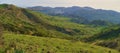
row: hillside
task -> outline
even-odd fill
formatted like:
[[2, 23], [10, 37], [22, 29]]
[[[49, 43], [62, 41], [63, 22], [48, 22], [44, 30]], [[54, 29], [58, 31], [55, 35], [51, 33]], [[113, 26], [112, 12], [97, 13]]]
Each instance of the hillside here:
[[[74, 42], [69, 40], [54, 38], [39, 37], [37, 37], [28, 35], [16, 34], [10, 33], [6, 33], [5, 35], [4, 33], [5, 41], [5, 45], [6, 45], [4, 49], [5, 49], [5, 51], [12, 53], [39, 53], [37, 52], [44, 53], [120, 53], [115, 50], [110, 49], [106, 48], [105, 48], [98, 46], [87, 44], [80, 42]], [[3, 53], [5, 52], [0, 51]]]
[[[24, 9], [16, 7], [12, 5], [8, 5], [8, 7], [5, 3], [4, 5], [6, 5], [5, 8], [1, 8], [0, 12], [1, 10], [0, 16], [1, 14], [0, 20], [3, 25], [5, 29], [5, 30], [10, 31], [17, 33], [27, 34], [39, 36], [44, 36], [42, 35], [46, 36], [50, 36], [47, 34], [51, 34], [55, 36], [58, 34], [60, 34], [62, 37], [62, 35], [67, 36], [67, 34], [63, 33], [58, 31], [57, 28], [59, 29], [60, 27], [49, 25], [51, 24], [47, 23], [47, 21], [42, 20], [42, 19], [44, 15], [40, 14], [37, 14], [40, 16], [38, 17], [31, 13], [31, 10], [29, 13], [29, 10]], [[50, 32], [51, 31], [53, 32]]]
[[[76, 37], [79, 37], [87, 35], [92, 35], [96, 33], [97, 32], [96, 28], [97, 30], [97, 27], [93, 27], [88, 25], [79, 24], [69, 21], [72, 19], [58, 16], [51, 16], [45, 15], [41, 13], [36, 12], [25, 9], [20, 8], [13, 6], [15, 5], [10, 5], [4, 4], [0, 6], [5, 6], [1, 8], [0, 9], [0, 21], [5, 29], [7, 31], [11, 31], [17, 33], [23, 34], [27, 34], [37, 36], [52, 37], [62, 38], [69, 39], [76, 39]], [[98, 30], [100, 30], [99, 28]]]
[[[31, 53], [39, 53], [37, 52], [46, 53], [71, 53], [91, 53], [120, 53], [117, 51], [118, 49], [116, 48], [112, 48], [100, 47], [101, 46], [99, 42], [96, 40], [101, 41], [103, 38], [101, 36], [107, 33], [107, 32], [103, 30], [107, 28], [109, 29], [107, 30], [112, 29], [108, 27], [110, 26], [98, 26], [96, 27], [92, 25], [87, 25], [74, 22], [70, 21], [73, 19], [71, 18], [70, 18], [62, 16], [52, 16], [44, 14], [39, 12], [33, 11], [26, 9], [14, 6], [15, 5], [1, 4], [0, 7], [0, 23], [3, 27], [4, 28], [3, 33], [4, 31], [3, 36], [4, 44], [2, 47], [0, 44], [0, 52], [3, 53]], [[114, 34], [112, 33], [117, 32], [118, 32], [118, 33], [114, 35], [118, 35], [119, 34], [119, 29], [117, 28], [118, 29], [114, 28], [117, 30], [113, 30], [108, 31], [109, 34], [106, 35]], [[108, 38], [109, 36], [107, 38], [111, 40], [111, 36], [110, 38]], [[104, 31], [105, 32], [103, 34], [102, 31]], [[101, 40], [98, 39], [101, 38], [102, 38]], [[116, 39], [117, 37], [113, 38]], [[117, 49], [117, 50], [115, 50], [113, 49]], [[98, 45], [100, 46], [95, 46]], [[111, 31], [115, 31], [113, 32]], [[104, 44], [103, 46], [105, 46]], [[93, 44], [94, 43], [96, 44]], [[106, 39], [106, 37], [105, 38]]]
[[104, 29], [104, 31], [102, 31], [94, 36], [91, 36], [89, 39], [88, 37], [89, 43], [91, 41], [93, 43], [97, 45], [106, 47], [119, 50], [120, 52], [120, 27], [118, 26], [114, 26]]
[[[37, 7], [28, 8], [33, 10], [35, 11], [42, 12], [43, 12], [43, 13], [56, 16], [56, 15], [58, 16], [62, 16], [71, 17], [72, 20], [70, 21], [73, 22], [78, 23], [82, 21], [88, 22], [86, 21], [90, 20], [94, 20], [90, 23], [97, 25], [104, 25], [111, 24], [109, 23], [112, 22], [116, 24], [118, 22], [113, 22], [119, 20], [119, 12], [111, 11], [112, 10], [107, 10], [95, 9], [88, 7], [80, 8], [82, 7], [67, 7], [69, 8], [59, 7], [54, 8], [48, 7], [41, 7], [37, 6]], [[119, 50], [120, 52], [120, 42], [119, 37], [120, 39], [119, 35], [120, 31], [119, 30], [119, 26], [112, 26], [114, 25], [107, 27], [100, 28], [102, 29], [98, 28], [96, 28], [101, 30], [97, 30], [97, 33], [93, 34], [91, 35], [93, 36], [86, 36], [83, 38], [82, 39], [78, 37], [77, 38], [81, 40], [86, 42], [90, 42], [92, 41], [91, 45], [92, 44], [93, 44], [106, 47]], [[92, 13], [89, 17], [81, 17], [85, 15], [86, 16], [88, 16], [90, 12], [91, 13], [90, 11], [92, 11]], [[78, 12], [79, 14], [79, 17], [78, 15], [78, 14], [76, 14], [73, 12]], [[109, 19], [109, 20], [110, 22], [108, 22], [108, 20], [106, 21], [103, 20], [107, 20], [105, 19]], [[78, 9], [76, 10], [71, 10], [73, 9]], [[78, 17], [79, 18], [81, 19], [79, 21]], [[82, 14], [80, 13], [85, 12]], [[59, 13], [56, 12], [60, 11], [59, 12]], [[114, 18], [111, 18], [112, 16]], [[84, 19], [89, 19], [87, 20]], [[61, 14], [60, 12], [61, 10]], [[109, 17], [110, 15], [111, 17]], [[110, 21], [111, 19], [112, 21]], [[94, 17], [95, 16], [97, 17]], [[115, 17], [116, 16], [118, 17]]]
[[54, 7], [56, 8], [49, 7], [35, 6], [31, 7], [29, 7], [27, 8], [38, 12], [43, 12], [43, 13], [56, 16], [56, 15], [59, 16], [64, 16], [68, 17], [73, 18], [72, 22], [73, 21], [77, 23], [82, 23], [86, 24], [87, 23], [88, 24], [93, 22], [91, 21], [99, 20], [103, 21], [107, 24], [106, 22], [108, 22], [116, 24], [117, 22], [117, 24], [120, 23], [119, 19], [120, 21], [120, 13], [115, 11], [110, 10], [96, 9], [89, 7], [80, 7], [76, 6], [68, 7]]

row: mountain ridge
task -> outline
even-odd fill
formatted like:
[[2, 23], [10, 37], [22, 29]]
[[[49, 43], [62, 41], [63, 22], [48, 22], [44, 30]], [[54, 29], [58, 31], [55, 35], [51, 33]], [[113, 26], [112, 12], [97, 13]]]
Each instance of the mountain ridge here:
[[67, 7], [57, 7], [51, 8], [53, 7], [46, 7], [39, 6], [35, 7], [28, 7], [28, 9], [40, 12], [42, 12], [49, 15], [56, 16], [63, 16], [70, 17], [74, 19], [74, 18], [78, 18], [88, 20], [90, 22], [96, 20], [108, 21], [116, 24], [119, 24], [120, 23], [119, 19], [120, 21], [120, 12], [115, 11], [111, 10], [97, 9], [95, 9], [91, 7], [81, 7], [77, 6]]

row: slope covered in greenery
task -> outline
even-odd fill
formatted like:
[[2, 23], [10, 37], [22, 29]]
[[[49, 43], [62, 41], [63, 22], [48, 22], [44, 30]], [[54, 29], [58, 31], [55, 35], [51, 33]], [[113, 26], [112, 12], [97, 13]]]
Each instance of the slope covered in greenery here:
[[75, 42], [68, 40], [55, 38], [37, 37], [28, 35], [16, 34], [10, 33], [6, 33], [5, 35], [4, 33], [5, 42], [5, 46], [4, 50], [7, 52], [14, 53], [16, 52], [21, 53], [25, 53], [23, 52], [28, 53], [119, 53], [118, 51], [110, 49], [97, 46], [83, 43], [81, 42]]
[[119, 50], [120, 52], [120, 27], [118, 26], [112, 26], [110, 27], [105, 29], [99, 33], [95, 35], [88, 38], [88, 40], [89, 42], [93, 42], [94, 44], [106, 47]]
[[[2, 4], [1, 6], [0, 4], [0, 22], [2, 25], [4, 29], [4, 31], [11, 32], [13, 33], [4, 33], [4, 44], [3, 48], [0, 49], [1, 52], [14, 53], [24, 53], [22, 52], [29, 53], [39, 53], [37, 52], [46, 53], [71, 53], [99, 53], [97, 52], [104, 53], [118, 53], [118, 51], [106, 48], [101, 47], [95, 45], [99, 45], [99, 42], [96, 43], [96, 39], [97, 40], [101, 41], [99, 38], [101, 38], [102, 34], [104, 34], [105, 33], [101, 33], [101, 29], [102, 30], [106, 27], [95, 27], [91, 25], [86, 25], [80, 24], [73, 22], [70, 21], [73, 19], [69, 18], [60, 16], [51, 16], [47, 15], [37, 12], [26, 9], [20, 8], [13, 5]], [[84, 41], [86, 42], [91, 41], [89, 42], [94, 41], [91, 43], [95, 43], [96, 44], [92, 44], [94, 45], [78, 42], [80, 41]], [[109, 33], [113, 34], [111, 32]], [[98, 39], [96, 37], [99, 37]], [[112, 31], [114, 30], [110, 30]], [[105, 32], [106, 34], [106, 31]], [[99, 35], [96, 35], [97, 34]]]
[[[35, 16], [30, 13], [28, 13], [26, 9], [22, 9], [14, 6], [12, 5], [2, 4], [4, 5], [2, 6], [7, 5], [3, 8], [4, 7], [0, 8], [0, 21], [2, 24], [5, 30], [10, 31], [17, 33], [27, 34], [39, 36], [49, 36], [50, 35], [54, 37], [55, 35], [56, 37], [58, 33], [62, 38], [62, 34], [63, 36], [64, 34], [63, 38], [65, 36], [69, 36], [67, 34], [60, 32], [56, 29], [57, 28], [60, 29], [58, 28], [63, 29], [61, 28], [56, 26], [53, 26], [49, 24], [45, 21], [44, 21], [40, 18], [42, 18], [42, 16], [38, 17]], [[39, 15], [41, 15], [40, 13]], [[55, 28], [53, 27], [57, 27]]]
[[[16, 33], [33, 35], [37, 36], [52, 37], [64, 38], [68, 39], [72, 39], [74, 35], [75, 36], [80, 37], [80, 36], [91, 35], [95, 34], [97, 30], [96, 30], [97, 28], [87, 25], [78, 24], [70, 21], [72, 19], [68, 18], [67, 18], [55, 16], [54, 17], [52, 16], [45, 15], [41, 13], [39, 13], [25, 9], [19, 8], [12, 5], [2, 4], [4, 5], [0, 5], [5, 7], [3, 8], [4, 7], [0, 8], [0, 21], [4, 27], [5, 29], [5, 30], [14, 32]], [[76, 38], [77, 37], [73, 38], [76, 39]]]

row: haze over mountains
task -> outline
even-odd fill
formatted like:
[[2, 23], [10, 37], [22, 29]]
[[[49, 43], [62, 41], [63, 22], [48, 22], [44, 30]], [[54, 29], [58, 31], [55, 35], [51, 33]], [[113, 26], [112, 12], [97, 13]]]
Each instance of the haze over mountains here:
[[107, 22], [108, 22], [116, 24], [119, 24], [120, 23], [119, 19], [120, 21], [120, 12], [118, 12], [111, 10], [97, 9], [96, 9], [89, 7], [80, 7], [76, 6], [68, 7], [54, 7], [56, 8], [49, 7], [35, 6], [33, 7], [29, 7], [27, 8], [35, 11], [42, 12], [49, 15], [56, 16], [63, 16], [72, 18], [76, 21], [78, 22], [76, 23], [84, 23], [88, 22], [89, 23], [93, 21], [93, 22], [97, 20], [98, 22], [98, 20], [104, 22], [102, 21]]

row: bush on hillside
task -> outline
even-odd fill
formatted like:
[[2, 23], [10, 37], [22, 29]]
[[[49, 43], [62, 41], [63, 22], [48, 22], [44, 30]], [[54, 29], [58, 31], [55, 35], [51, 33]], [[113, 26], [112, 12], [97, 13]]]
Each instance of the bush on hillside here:
[[2, 37], [3, 32], [3, 28], [1, 24], [0, 25], [0, 45], [3, 45], [3, 35]]

